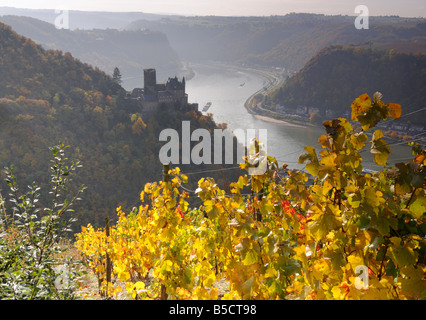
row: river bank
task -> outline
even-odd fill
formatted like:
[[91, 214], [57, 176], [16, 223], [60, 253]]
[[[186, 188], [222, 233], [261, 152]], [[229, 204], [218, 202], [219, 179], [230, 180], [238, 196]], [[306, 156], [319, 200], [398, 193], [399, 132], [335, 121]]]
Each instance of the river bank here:
[[282, 74], [278, 74], [271, 71], [266, 70], [258, 69], [252, 67], [245, 70], [254, 73], [267, 80], [267, 84], [265, 85], [259, 90], [253, 93], [245, 102], [244, 106], [249, 113], [254, 115], [255, 117], [264, 121], [280, 124], [297, 126], [301, 127], [305, 127], [309, 126], [314, 127], [320, 127], [316, 124], [308, 122], [304, 122], [287, 115], [270, 110], [262, 108], [262, 106], [254, 102], [255, 97], [260, 94], [264, 95], [283, 85], [285, 80]]
[[263, 121], [272, 123], [295, 127], [304, 127], [303, 125], [297, 124], [282, 120], [277, 119], [270, 117], [257, 114], [254, 114], [254, 117]]
[[[267, 138], [268, 154], [274, 157], [281, 163], [287, 163], [293, 169], [303, 169], [304, 165], [298, 163], [300, 154], [304, 153], [304, 146], [312, 146], [321, 149], [317, 139], [326, 132], [321, 124], [313, 124], [308, 121], [300, 121], [288, 119], [289, 115], [272, 114], [273, 111], [259, 109], [252, 111], [254, 96], [269, 85], [276, 83], [273, 79], [267, 77], [264, 71], [249, 69], [243, 67], [209, 62], [204, 64], [191, 62], [190, 66], [194, 72], [194, 77], [186, 83], [186, 88], [190, 102], [198, 103], [201, 108], [208, 102], [212, 103], [211, 107], [203, 114], [212, 113], [215, 123], [226, 123], [228, 130], [233, 131], [237, 129], [244, 129], [267, 130]], [[411, 158], [411, 148], [407, 146], [405, 142], [397, 140], [393, 141], [386, 139], [390, 145], [392, 153], [389, 158], [390, 163]], [[374, 162], [370, 152], [365, 152], [363, 164], [366, 169], [381, 170]]]

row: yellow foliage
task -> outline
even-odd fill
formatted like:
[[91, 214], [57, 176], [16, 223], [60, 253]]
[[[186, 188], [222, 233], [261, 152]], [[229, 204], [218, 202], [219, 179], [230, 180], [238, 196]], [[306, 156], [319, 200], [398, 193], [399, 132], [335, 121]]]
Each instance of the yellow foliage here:
[[[195, 194], [203, 203], [197, 208], [189, 208], [187, 192], [180, 189], [187, 180], [177, 167], [168, 173], [173, 176], [169, 182], [147, 183], [140, 195], [142, 205], [129, 214], [117, 208], [118, 222], [107, 238], [103, 230], [95, 230], [90, 224], [77, 235], [76, 245], [88, 259], [89, 264], [100, 279], [105, 280], [105, 256], [107, 252], [113, 263], [113, 274], [125, 284], [116, 284], [133, 299], [158, 299], [166, 295], [171, 299], [292, 299], [418, 299], [425, 296], [426, 289], [424, 255], [426, 244], [423, 233], [426, 217], [420, 212], [424, 202], [424, 188], [418, 181], [425, 176], [424, 152], [416, 154], [412, 163], [406, 167], [416, 171], [395, 179], [413, 196], [397, 195], [394, 190], [395, 178], [389, 178], [386, 171], [363, 175], [361, 151], [367, 144], [368, 136], [355, 128], [345, 119], [336, 119], [325, 123], [327, 134], [319, 138], [322, 150], [318, 155], [313, 147], [306, 147], [299, 160], [316, 179], [312, 186], [307, 185], [307, 173], [285, 169], [285, 175], [278, 175], [278, 167], [274, 158], [269, 158], [268, 171], [262, 175], [241, 177], [230, 185], [232, 194], [228, 195], [210, 178], [200, 178]], [[352, 119], [361, 121], [363, 129], [373, 127], [377, 119], [400, 116], [400, 106], [390, 103], [386, 105], [375, 96], [374, 102], [366, 95], [362, 95], [352, 103]], [[381, 130], [376, 130], [370, 143], [375, 146], [378, 164], [386, 162], [387, 157], [378, 145], [386, 146]], [[230, 284], [225, 292], [220, 292], [216, 285], [220, 279]], [[246, 194], [245, 188], [251, 188], [252, 194]]]

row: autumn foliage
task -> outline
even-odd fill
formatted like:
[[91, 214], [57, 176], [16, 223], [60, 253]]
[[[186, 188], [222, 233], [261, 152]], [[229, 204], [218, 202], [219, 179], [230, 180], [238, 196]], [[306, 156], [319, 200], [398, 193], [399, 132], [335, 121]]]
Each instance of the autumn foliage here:
[[[212, 178], [201, 178], [194, 193], [202, 203], [196, 209], [188, 206], [189, 193], [183, 188], [188, 178], [177, 168], [170, 170], [171, 181], [147, 183], [140, 195], [142, 205], [127, 214], [118, 208], [118, 222], [108, 238], [101, 229], [96, 230], [90, 225], [77, 235], [76, 245], [83, 253], [105, 286], [110, 286], [112, 292], [124, 291], [133, 299], [287, 299], [425, 299], [426, 291], [425, 239], [426, 225], [425, 175], [426, 151], [413, 143], [413, 160], [393, 167], [386, 166], [390, 149], [380, 130], [375, 130], [370, 137], [366, 133], [380, 121], [390, 117], [399, 118], [402, 108], [396, 104], [383, 102], [377, 93], [373, 99], [363, 94], [352, 103], [352, 120], [359, 122], [361, 127], [341, 118], [324, 122], [326, 133], [318, 138], [322, 148], [319, 152], [312, 147], [305, 147], [306, 153], [300, 156], [299, 163], [306, 163], [305, 170], [289, 170], [285, 164], [280, 171], [274, 158], [268, 157], [268, 170], [264, 175], [253, 176], [243, 175], [231, 185], [230, 194], [219, 188]], [[369, 149], [374, 155], [375, 162], [384, 167], [381, 172], [364, 173], [361, 154]], [[112, 260], [115, 283], [106, 284], [104, 274], [106, 252]], [[227, 292], [219, 292], [216, 283], [223, 279], [229, 284]], [[308, 172], [316, 179], [312, 185], [308, 184]], [[364, 267], [363, 275], [358, 267]]]

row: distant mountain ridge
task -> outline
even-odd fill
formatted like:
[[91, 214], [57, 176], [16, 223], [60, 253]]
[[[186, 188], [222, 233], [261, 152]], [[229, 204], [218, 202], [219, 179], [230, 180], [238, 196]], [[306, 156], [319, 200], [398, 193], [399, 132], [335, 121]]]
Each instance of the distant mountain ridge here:
[[[356, 97], [363, 93], [368, 93], [371, 97], [377, 90], [383, 94], [383, 100], [395, 102], [402, 104], [403, 116], [426, 107], [426, 54], [413, 54], [399, 53], [394, 50], [381, 50], [358, 46], [330, 46], [322, 50], [313, 58], [298, 72], [293, 76], [286, 80], [284, 84], [270, 95], [272, 105], [278, 104], [287, 109], [296, 109], [299, 105], [319, 109], [319, 113], [325, 116], [327, 109], [333, 111], [336, 116], [342, 116]], [[404, 118], [404, 120], [423, 125], [426, 117], [426, 110]]]
[[[105, 29], [109, 28], [114, 29], [121, 29], [133, 21], [138, 19], [155, 20], [164, 17], [164, 15], [153, 14], [140, 12], [119, 12], [97, 11], [89, 11], [69, 10], [69, 26], [71, 30], [80, 29]], [[29, 9], [9, 7], [4, 7], [0, 6], [0, 16], [5, 15], [23, 16], [38, 19], [53, 24], [62, 11], [55, 12], [57, 11], [54, 9]], [[63, 10], [65, 6], [58, 2], [58, 10]]]
[[357, 30], [354, 25], [355, 17], [347, 16], [327, 16], [319, 14], [290, 14], [283, 16], [257, 17], [167, 17], [153, 21], [144, 20], [134, 21], [125, 28], [131, 30], [143, 29], [158, 30], [166, 34], [172, 46], [178, 53], [182, 60], [189, 61], [202, 61], [215, 60], [233, 63], [257, 65], [265, 67], [280, 67], [294, 72], [299, 70], [320, 50], [328, 46], [338, 44], [342, 45], [357, 44], [368, 42], [372, 45], [398, 49], [404, 46], [412, 52], [421, 52], [426, 53], [426, 19], [420, 18], [378, 17], [369, 17], [369, 30]]
[[181, 63], [179, 57], [170, 45], [166, 35], [158, 31], [121, 31], [113, 29], [75, 30], [56, 29], [53, 24], [28, 17], [8, 16], [1, 16], [0, 21], [9, 25], [18, 33], [30, 38], [47, 49], [56, 49], [66, 52], [71, 52], [73, 56], [111, 74], [115, 67], [119, 68], [125, 80], [124, 84], [128, 90], [140, 86], [143, 82], [143, 68], [156, 67], [160, 78], [164, 78], [179, 73], [181, 69]]

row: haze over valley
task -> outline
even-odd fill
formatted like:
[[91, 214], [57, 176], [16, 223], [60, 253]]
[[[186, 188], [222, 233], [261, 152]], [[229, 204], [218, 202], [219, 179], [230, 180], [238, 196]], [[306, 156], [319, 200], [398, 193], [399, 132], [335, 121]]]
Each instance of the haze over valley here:
[[[19, 123], [20, 129], [2, 127], [2, 163], [17, 162], [15, 167], [29, 169], [33, 174], [22, 174], [28, 182], [43, 175], [42, 164], [48, 156], [41, 151], [60, 137], [74, 148], [72, 153], [86, 162], [84, 183], [91, 188], [91, 199], [84, 210], [86, 221], [101, 221], [111, 207], [134, 204], [134, 196], [144, 184], [160, 174], [161, 168], [157, 155], [162, 143], [158, 141], [159, 132], [169, 126], [180, 128], [183, 120], [190, 116], [200, 128], [226, 127], [231, 131], [238, 129], [268, 129], [268, 153], [294, 168], [304, 168], [297, 160], [306, 145], [318, 145], [317, 140], [322, 131], [322, 122], [333, 117], [350, 117], [350, 105], [355, 98], [364, 93], [382, 92], [386, 101], [398, 102], [403, 106], [401, 120], [383, 128], [395, 143], [389, 162], [410, 158], [410, 150], [403, 141], [402, 136], [413, 137], [414, 141], [424, 142], [426, 70], [426, 18], [390, 16], [369, 16], [369, 29], [357, 29], [354, 24], [357, 15], [332, 15], [299, 13], [265, 16], [194, 16], [159, 14], [137, 12], [69, 11], [69, 28], [58, 29], [55, 25], [59, 13], [48, 9], [22, 9], [0, 6], [0, 22], [2, 26], [3, 56], [1, 61], [0, 114]], [[156, 69], [157, 95], [167, 95], [163, 88], [176, 77], [176, 81], [186, 80], [185, 95], [192, 106], [176, 111], [167, 108], [156, 114], [148, 114], [138, 92], [144, 89], [144, 69]], [[25, 151], [19, 147], [21, 140], [30, 135], [34, 137], [34, 146]], [[377, 169], [372, 157], [366, 154], [365, 169]], [[16, 40], [6, 48], [6, 35], [14, 32]], [[32, 109], [28, 100], [40, 105], [47, 105], [45, 109]], [[113, 79], [113, 69], [119, 69], [118, 79]], [[6, 64], [8, 62], [22, 61], [16, 67]], [[51, 120], [54, 125], [43, 131]], [[195, 109], [199, 110], [191, 115], [185, 113]], [[202, 109], [209, 103], [210, 107], [203, 113]], [[188, 170], [201, 169], [191, 165]], [[31, 127], [23, 124], [31, 120]], [[101, 205], [106, 196], [110, 200]]]

